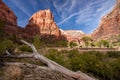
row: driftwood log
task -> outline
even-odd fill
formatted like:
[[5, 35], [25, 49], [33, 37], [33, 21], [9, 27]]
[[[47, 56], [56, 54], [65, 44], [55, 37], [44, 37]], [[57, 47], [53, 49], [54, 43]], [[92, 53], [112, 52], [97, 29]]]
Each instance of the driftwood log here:
[[33, 54], [23, 54], [16, 56], [10, 55], [11, 54], [7, 51], [5, 52], [9, 55], [6, 56], [3, 56], [3, 58], [7, 58], [5, 57], [10, 58], [34, 58], [39, 60], [48, 66], [48, 68], [50, 68], [52, 70], [60, 72], [65, 74], [78, 80], [95, 80], [95, 79], [91, 77], [84, 73], [80, 72], [81, 73], [74, 72], [64, 67], [49, 59], [45, 57], [39, 53], [38, 52], [36, 48], [35, 49], [34, 45], [27, 42], [23, 40], [21, 40], [21, 42], [29, 46], [29, 48], [30, 46], [33, 52]]

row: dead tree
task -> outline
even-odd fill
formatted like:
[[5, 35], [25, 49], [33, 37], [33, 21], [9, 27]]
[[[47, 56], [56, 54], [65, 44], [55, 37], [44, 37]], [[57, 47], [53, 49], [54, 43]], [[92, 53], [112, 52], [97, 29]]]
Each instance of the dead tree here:
[[48, 68], [52, 69], [52, 70], [60, 72], [65, 74], [78, 80], [95, 80], [95, 79], [89, 76], [84, 73], [80, 72], [81, 73], [74, 72], [64, 67], [49, 59], [45, 57], [39, 53], [38, 52], [34, 46], [34, 45], [27, 42], [23, 40], [21, 40], [21, 42], [29, 46], [29, 48], [30, 46], [33, 52], [33, 54], [28, 54], [30, 55], [26, 54], [22, 54], [18, 56], [13, 56], [9, 54], [11, 53], [5, 52], [10, 55], [4, 57], [8, 57], [8, 56], [12, 58], [34, 58], [39, 60], [48, 66]]

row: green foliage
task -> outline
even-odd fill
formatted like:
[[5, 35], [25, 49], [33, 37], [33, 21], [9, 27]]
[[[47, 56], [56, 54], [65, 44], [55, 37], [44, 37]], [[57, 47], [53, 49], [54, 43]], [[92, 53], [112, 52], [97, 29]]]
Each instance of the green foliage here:
[[32, 50], [29, 46], [25, 45], [21, 45], [19, 49], [22, 51], [32, 52]]
[[55, 49], [51, 49], [47, 52], [50, 53], [45, 55], [45, 56], [52, 60], [53, 60], [58, 63], [64, 66], [69, 68], [69, 67], [68, 63], [69, 65], [68, 60], [67, 56], [64, 56], [66, 55], [61, 53]]
[[67, 47], [68, 43], [67, 41], [63, 40], [58, 40], [60, 41], [56, 41], [55, 44], [56, 46], [61, 47]]
[[83, 37], [82, 36], [82, 40], [85, 42], [89, 42], [88, 41], [92, 40], [92, 38], [87, 36]]
[[102, 47], [107, 47], [107, 49], [110, 45], [109, 46], [109, 41], [105, 40], [101, 40], [98, 42], [98, 46], [100, 47], [104, 46]]
[[72, 48], [78, 45], [76, 44], [78, 43], [73, 42], [70, 42], [70, 47]]
[[34, 37], [33, 42], [33, 43], [37, 49], [45, 47], [67, 47], [68, 43], [66, 40], [59, 40], [58, 38], [58, 40], [53, 36], [47, 36], [45, 37], [41, 36], [41, 37], [38, 35]]
[[50, 49], [52, 50], [49, 50], [47, 55], [46, 56], [51, 59], [64, 66], [74, 71], [79, 71], [79, 70], [83, 72], [93, 74], [95, 76], [100, 78], [100, 80], [119, 80], [120, 78], [119, 73], [120, 75], [120, 56], [117, 57], [117, 55], [120, 53], [116, 52], [109, 52], [105, 54], [104, 54], [100, 52], [92, 51], [80, 53], [80, 52], [76, 50], [66, 51], [61, 51], [61, 52], [56, 50]]
[[113, 51], [111, 51], [107, 53], [108, 57], [115, 58], [116, 58], [120, 57], [120, 52], [116, 51], [117, 52]]
[[[44, 44], [45, 48], [46, 46], [49, 47], [67, 47], [68, 45], [68, 44], [67, 40], [63, 37], [62, 36], [58, 37], [57, 37], [53, 35], [41, 35], [40, 37], [40, 41]], [[43, 45], [42, 44], [42, 46], [43, 46]]]
[[120, 80], [120, 57], [118, 58], [114, 61], [109, 64], [112, 66], [113, 73], [113, 77], [112, 75], [113, 79], [110, 80]]
[[87, 36], [84, 36], [84, 38], [83, 36], [81, 40], [84, 41], [85, 46], [88, 47], [90, 43], [92, 40], [92, 38]]
[[39, 49], [41, 46], [40, 36], [38, 35], [34, 37], [33, 43], [36, 48]]
[[15, 46], [11, 40], [3, 40], [5, 41], [1, 41], [0, 44], [0, 54], [6, 53], [4, 52], [7, 50], [11, 52], [13, 52], [15, 48]]

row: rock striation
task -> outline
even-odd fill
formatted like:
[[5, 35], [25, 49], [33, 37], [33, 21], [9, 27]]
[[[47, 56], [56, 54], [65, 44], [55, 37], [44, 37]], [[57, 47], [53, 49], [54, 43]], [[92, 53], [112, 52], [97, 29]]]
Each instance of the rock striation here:
[[108, 39], [113, 36], [120, 34], [120, 0], [117, 0], [116, 3], [116, 4], [112, 11], [108, 14], [104, 16], [103, 17], [101, 21], [101, 22], [96, 30], [92, 33], [92, 37], [95, 39]]
[[58, 27], [54, 21], [54, 18], [50, 10], [48, 9], [46, 10], [41, 10], [33, 14], [29, 20], [29, 22], [27, 26], [26, 27], [26, 32], [30, 35], [32, 36], [37, 35], [53, 35], [58, 37], [62, 34], [61, 33]]

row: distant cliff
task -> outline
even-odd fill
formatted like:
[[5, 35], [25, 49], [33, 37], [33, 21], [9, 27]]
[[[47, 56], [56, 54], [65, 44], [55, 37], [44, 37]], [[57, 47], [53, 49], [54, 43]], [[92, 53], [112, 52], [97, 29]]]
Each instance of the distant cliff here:
[[97, 29], [93, 32], [92, 37], [95, 39], [107, 39], [115, 35], [116, 35], [120, 34], [120, 0], [117, 0], [115, 5], [112, 11], [108, 14], [103, 17]]
[[78, 42], [79, 43], [82, 37], [87, 35], [83, 32], [79, 30], [62, 30], [61, 28], [61, 32], [63, 36], [64, 34], [66, 38], [70, 43], [71, 41]]

